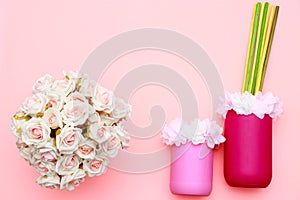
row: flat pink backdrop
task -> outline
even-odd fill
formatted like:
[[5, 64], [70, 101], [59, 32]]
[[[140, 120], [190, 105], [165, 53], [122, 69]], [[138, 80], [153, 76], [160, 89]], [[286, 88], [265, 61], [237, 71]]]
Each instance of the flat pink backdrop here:
[[[109, 169], [104, 176], [89, 179], [72, 193], [45, 189], [34, 183], [38, 175], [19, 155], [15, 144], [16, 138], [10, 133], [10, 119], [25, 97], [30, 94], [32, 85], [37, 78], [47, 72], [59, 78], [62, 70], [78, 70], [91, 51], [103, 42], [117, 34], [139, 28], [149, 27], [173, 30], [190, 37], [204, 48], [216, 66], [221, 76], [225, 89], [229, 91], [239, 91], [241, 87], [252, 9], [255, 1], [222, 0], [202, 1], [198, 0], [184, 1], [159, 0], [101, 1], [46, 1], [30, 0], [26, 1], [16, 0], [7, 1], [1, 0], [0, 5], [0, 68], [2, 76], [0, 85], [1, 97], [1, 136], [0, 144], [2, 160], [1, 169], [1, 184], [0, 191], [1, 199], [52, 199], [168, 199], [264, 199], [289, 199], [293, 200], [300, 199], [299, 183], [300, 179], [299, 141], [300, 135], [297, 130], [300, 109], [299, 102], [300, 95], [297, 82], [299, 78], [300, 26], [300, 0], [278, 1], [271, 2], [280, 5], [280, 12], [268, 68], [264, 91], [271, 91], [282, 99], [284, 106], [284, 113], [274, 126], [274, 169], [273, 180], [267, 189], [246, 189], [228, 187], [223, 177], [223, 147], [215, 152], [214, 165], [213, 192], [209, 197], [189, 197], [172, 195], [169, 190], [169, 167], [152, 173], [142, 174], [128, 174]], [[158, 63], [173, 68], [187, 80], [198, 98], [200, 117], [212, 117], [212, 107], [210, 97], [202, 77], [197, 75], [189, 65], [176, 56], [157, 51], [140, 51], [125, 56], [113, 63], [100, 82], [107, 88], [113, 89], [120, 78], [126, 74], [129, 70], [144, 64]], [[166, 112], [168, 121], [180, 114], [180, 106], [173, 95], [163, 88], [156, 86], [147, 86], [137, 91], [130, 100], [133, 106], [132, 120], [139, 126], [150, 124], [149, 109], [156, 104], [163, 106]], [[151, 139], [142, 141], [133, 138], [129, 151], [147, 153], [163, 147], [158, 134]]]

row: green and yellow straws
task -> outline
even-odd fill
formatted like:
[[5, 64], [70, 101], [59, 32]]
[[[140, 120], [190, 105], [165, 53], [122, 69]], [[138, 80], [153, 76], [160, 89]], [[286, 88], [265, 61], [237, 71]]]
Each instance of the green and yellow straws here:
[[253, 94], [257, 92], [262, 90], [263, 85], [267, 66], [272, 43], [276, 25], [279, 10], [279, 6], [271, 5], [267, 2], [263, 3], [259, 2], [254, 6], [252, 16], [247, 53], [246, 62], [242, 92], [248, 91]]

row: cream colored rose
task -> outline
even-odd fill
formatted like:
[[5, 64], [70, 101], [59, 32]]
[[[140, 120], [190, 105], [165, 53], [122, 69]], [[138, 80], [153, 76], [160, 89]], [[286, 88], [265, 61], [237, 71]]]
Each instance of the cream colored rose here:
[[14, 118], [12, 118], [11, 129], [12, 133], [18, 138], [21, 138], [22, 132], [22, 128], [23, 124], [27, 121], [25, 119], [21, 120], [18, 120]]
[[72, 100], [74, 101], [69, 101], [65, 104], [61, 113], [62, 113], [63, 122], [68, 125], [75, 126], [81, 125], [84, 124], [89, 116], [90, 109], [90, 105], [88, 103], [79, 101], [77, 100]]
[[96, 154], [94, 159], [101, 159], [107, 157], [106, 153], [103, 151], [102, 145], [98, 145], [96, 149]]
[[107, 159], [103, 158], [102, 159], [86, 160], [83, 161], [83, 168], [87, 173], [89, 177], [98, 176], [104, 174], [106, 170], [109, 163], [109, 161]]
[[89, 77], [85, 74], [80, 73], [77, 71], [63, 71], [63, 74], [67, 80], [72, 80], [76, 82], [80, 80], [86, 79]]
[[37, 172], [38, 172], [42, 175], [51, 175], [55, 173], [54, 171], [55, 169], [55, 163], [50, 161], [35, 160], [34, 164], [33, 165]]
[[53, 84], [52, 83], [52, 88], [51, 88], [52, 90], [58, 92], [66, 94], [64, 95], [66, 96], [75, 90], [76, 82], [74, 80], [70, 79], [71, 80], [64, 79], [62, 80], [55, 80]]
[[62, 176], [60, 186], [60, 190], [65, 189], [69, 191], [71, 191], [75, 189], [77, 187], [82, 183], [84, 182], [84, 178], [86, 175], [84, 170], [80, 169], [76, 169], [73, 173]]
[[98, 83], [92, 80], [91, 80], [86, 79], [82, 81], [81, 84], [79, 91], [82, 94], [87, 97], [92, 97], [96, 86], [97, 84]]
[[35, 161], [35, 158], [33, 157], [33, 153], [35, 150], [35, 148], [31, 146], [29, 146], [24, 143], [20, 145], [19, 143], [19, 155], [31, 164], [33, 165]]
[[115, 135], [111, 135], [109, 139], [102, 144], [102, 150], [107, 156], [112, 158], [116, 157], [119, 151], [119, 150], [121, 147], [120, 139]]
[[56, 160], [57, 156], [55, 147], [53, 145], [53, 141], [51, 142], [49, 142], [43, 146], [39, 148], [35, 148], [32, 154], [33, 154], [33, 162], [32, 164], [36, 170], [38, 172], [42, 175], [49, 175], [54, 174]]
[[18, 149], [19, 149], [23, 147], [27, 147], [29, 146], [25, 143], [19, 138], [18, 137], [16, 144]]
[[46, 123], [50, 128], [55, 129], [59, 127], [62, 128], [63, 126], [62, 119], [61, 115], [59, 111], [53, 108], [51, 108], [47, 109], [44, 113], [44, 114], [43, 118]]
[[56, 142], [57, 148], [61, 154], [73, 154], [78, 148], [79, 143], [83, 140], [82, 131], [81, 129], [72, 127], [73, 126], [65, 126], [61, 131], [61, 133], [60, 134], [56, 136]]
[[41, 147], [36, 149], [34, 153], [34, 158], [37, 160], [47, 161], [51, 162], [55, 162], [57, 160], [58, 154], [56, 147], [54, 145], [54, 139], [51, 139], [50, 141], [45, 144], [45, 145]]
[[62, 110], [64, 103], [66, 97], [64, 93], [60, 91], [61, 92], [55, 91], [49, 91], [51, 92], [47, 92], [47, 95], [48, 101], [46, 105], [48, 108], [52, 108], [57, 110], [60, 111]]
[[76, 152], [76, 153], [80, 158], [87, 159], [94, 159], [96, 152], [96, 142], [92, 140], [88, 139], [87, 139], [83, 141], [79, 144], [78, 149]]
[[125, 101], [119, 98], [115, 98], [114, 104], [114, 108], [112, 112], [113, 119], [114, 117], [118, 122], [118, 120], [125, 119], [131, 112], [131, 106], [130, 106], [126, 103], [125, 102]]
[[100, 116], [99, 113], [91, 109], [91, 112], [88, 118], [88, 123], [93, 124], [93, 123], [97, 123], [101, 124], [102, 122], [100, 121], [102, 121]]
[[118, 137], [122, 145], [122, 148], [126, 147], [125, 148], [129, 146], [129, 143], [128, 145], [130, 138], [129, 134], [125, 131], [125, 130], [121, 124], [118, 124], [118, 126], [113, 126], [114, 132]]
[[31, 118], [31, 119], [23, 124], [22, 129], [22, 133], [21, 138], [23, 142], [24, 142], [28, 145], [33, 145], [42, 146], [46, 144], [49, 139], [50, 141], [50, 135], [51, 131], [50, 129], [44, 121], [40, 118]]
[[101, 120], [101, 123], [106, 125], [107, 126], [112, 126], [113, 124], [118, 122], [120, 120], [113, 118], [111, 114], [106, 114], [108, 113], [101, 112], [100, 116]]
[[56, 165], [55, 171], [60, 175], [65, 175], [73, 173], [78, 169], [79, 165], [79, 159], [76, 155], [72, 154], [74, 155], [63, 155], [58, 158]]
[[18, 138], [21, 138], [22, 131], [22, 127], [24, 123], [30, 119], [30, 117], [26, 116], [25, 112], [24, 112], [20, 110], [18, 110], [13, 117], [11, 123], [11, 130], [14, 135]]
[[67, 102], [71, 101], [75, 101], [76, 100], [84, 103], [88, 103], [88, 102], [85, 96], [80, 93], [76, 91], [72, 93], [67, 96], [66, 101]]
[[21, 110], [27, 114], [25, 115], [30, 115], [34, 116], [38, 113], [40, 113], [44, 112], [46, 105], [47, 101], [47, 97], [43, 94], [42, 93], [38, 93], [30, 96], [25, 99], [22, 105]]
[[51, 175], [47, 176], [48, 175], [40, 176], [36, 181], [37, 183], [42, 186], [47, 188], [54, 189], [59, 189], [60, 187], [60, 177], [56, 174]]
[[54, 79], [51, 75], [47, 74], [44, 76], [39, 78], [33, 86], [32, 91], [34, 92], [32, 93], [37, 93], [47, 91], [50, 89], [52, 84], [53, 84], [54, 80]]
[[104, 111], [108, 113], [109, 113], [112, 111], [113, 107], [113, 93], [110, 91], [106, 89], [99, 86], [96, 86], [94, 92], [94, 93], [92, 97], [92, 101], [94, 108], [98, 111]]
[[109, 139], [111, 135], [112, 127], [108, 126], [102, 126], [101, 124], [95, 123], [96, 124], [91, 124], [89, 128], [90, 135], [90, 139], [91, 138], [101, 144], [102, 143]]

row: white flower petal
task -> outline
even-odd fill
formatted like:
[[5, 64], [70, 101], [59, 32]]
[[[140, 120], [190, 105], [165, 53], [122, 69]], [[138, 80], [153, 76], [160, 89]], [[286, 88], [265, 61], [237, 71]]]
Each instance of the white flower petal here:
[[71, 126], [65, 126], [61, 131], [59, 135], [56, 136], [56, 142], [57, 148], [61, 154], [73, 154], [78, 148], [79, 143], [83, 140], [82, 131], [80, 128], [75, 128]]
[[256, 95], [252, 95], [252, 94], [248, 92], [243, 92], [245, 93], [235, 93], [231, 94], [227, 93], [226, 92], [227, 100], [223, 99], [220, 105], [217, 110], [217, 113], [223, 116], [224, 120], [226, 117], [226, 115], [229, 110], [234, 110], [237, 114], [246, 115], [255, 114], [258, 118], [262, 119], [266, 113], [268, 115], [272, 118], [275, 119], [282, 113], [282, 106], [278, 97], [274, 97], [272, 93], [269, 92], [265, 94], [260, 93], [259, 91]]
[[55, 175], [46, 176], [48, 175], [44, 176], [40, 176], [37, 180], [36, 182], [40, 185], [44, 187], [53, 189], [56, 188], [54, 189], [59, 189], [60, 185], [60, 179], [58, 175], [54, 174]]
[[86, 175], [84, 170], [80, 169], [76, 169], [76, 170], [69, 174], [63, 175], [61, 179], [60, 188], [61, 189], [65, 189], [69, 191], [71, 191], [75, 189], [75, 187], [77, 187], [82, 183], [84, 182], [84, 179]]

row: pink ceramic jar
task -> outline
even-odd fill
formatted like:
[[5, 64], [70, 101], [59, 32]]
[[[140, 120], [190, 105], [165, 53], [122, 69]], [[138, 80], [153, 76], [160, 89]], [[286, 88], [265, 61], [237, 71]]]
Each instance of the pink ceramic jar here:
[[200, 158], [199, 153], [202, 145], [207, 145], [203, 144], [196, 145], [189, 143], [188, 144], [182, 145], [178, 147], [174, 146], [171, 147], [172, 160], [170, 176], [170, 189], [173, 194], [189, 195], [193, 195], [206, 196], [210, 194], [212, 190], [213, 164], [213, 151], [211, 150], [204, 158]]
[[227, 114], [224, 127], [224, 132], [226, 139], [224, 150], [224, 175], [226, 180], [229, 185], [237, 187], [259, 187], [263, 188], [268, 186], [270, 184], [272, 177], [272, 119], [269, 115], [265, 115], [263, 119], [258, 118], [255, 114], [245, 115], [239, 115], [231, 109]]

